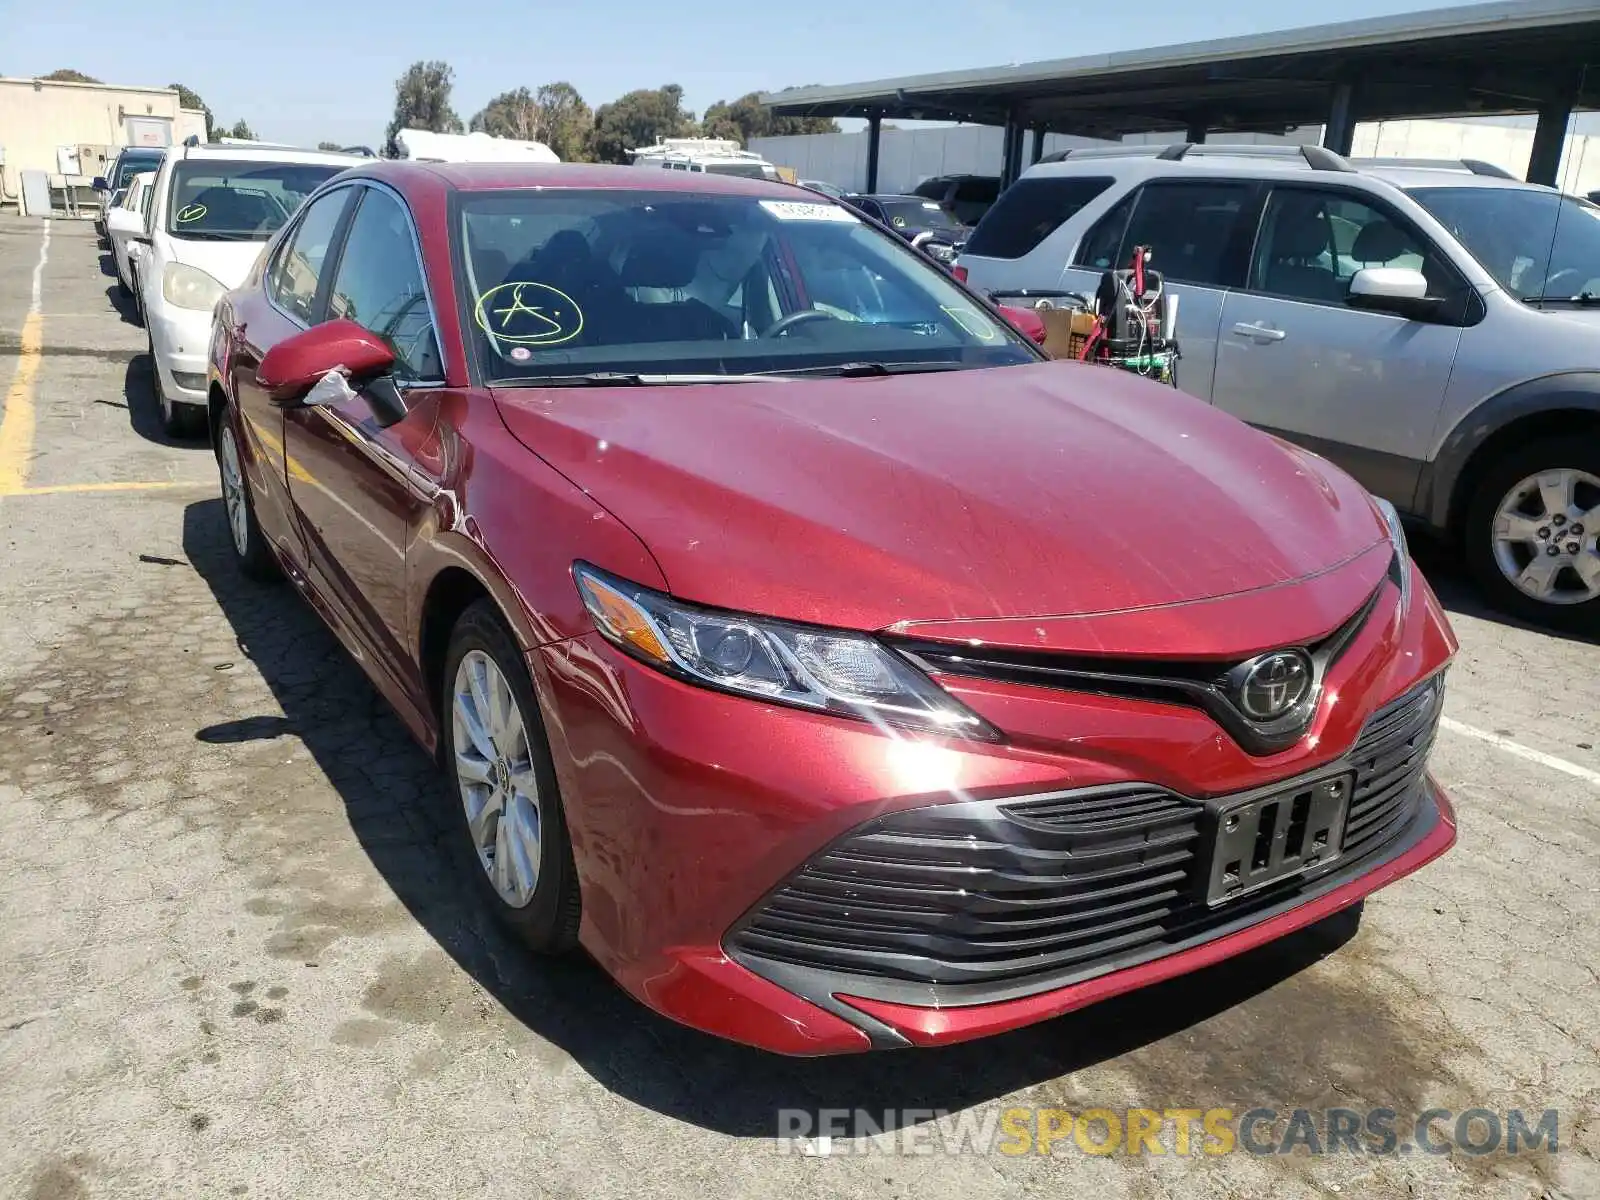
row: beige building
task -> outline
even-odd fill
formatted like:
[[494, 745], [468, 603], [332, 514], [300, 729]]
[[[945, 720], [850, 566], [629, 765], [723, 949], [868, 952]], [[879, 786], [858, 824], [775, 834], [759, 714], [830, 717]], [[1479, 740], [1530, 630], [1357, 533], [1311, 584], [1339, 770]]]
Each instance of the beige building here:
[[161, 146], [180, 143], [193, 133], [206, 138], [204, 113], [180, 108], [177, 92], [170, 88], [123, 86], [0, 77], [0, 206], [16, 209], [20, 197], [22, 171], [45, 171], [59, 204], [60, 189], [73, 188], [81, 203], [88, 204], [93, 177], [104, 174], [120, 148], [130, 145]]

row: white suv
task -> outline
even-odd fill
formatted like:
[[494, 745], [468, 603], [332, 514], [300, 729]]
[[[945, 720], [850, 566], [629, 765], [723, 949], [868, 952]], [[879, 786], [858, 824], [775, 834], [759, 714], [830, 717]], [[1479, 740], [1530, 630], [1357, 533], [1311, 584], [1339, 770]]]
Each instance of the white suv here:
[[155, 175], [143, 233], [137, 277], [149, 341], [154, 387], [167, 434], [176, 436], [204, 430], [207, 411], [207, 359], [213, 308], [225, 292], [242, 284], [267, 239], [289, 219], [304, 198], [328, 178], [362, 161], [356, 156], [268, 147], [189, 144], [168, 149]]
[[1475, 576], [1496, 606], [1540, 622], [1591, 632], [1600, 630], [1600, 207], [1476, 162], [1354, 161], [1315, 147], [1193, 146], [1080, 148], [1033, 166], [988, 211], [958, 259], [957, 272], [984, 293], [1093, 293], [1103, 270], [1125, 265], [1135, 245], [1146, 245], [1178, 304], [1179, 387], [1228, 412], [1327, 456], [1415, 521], [1459, 538]]

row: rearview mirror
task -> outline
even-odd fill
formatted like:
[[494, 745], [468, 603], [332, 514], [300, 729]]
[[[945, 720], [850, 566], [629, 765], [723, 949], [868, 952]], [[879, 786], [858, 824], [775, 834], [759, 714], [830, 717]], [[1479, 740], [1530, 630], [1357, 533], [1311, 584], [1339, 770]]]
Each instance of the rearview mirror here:
[[[353, 389], [360, 390], [392, 371], [395, 360], [392, 350], [368, 330], [350, 320], [339, 319], [315, 326], [274, 345], [264, 356], [257, 371], [257, 381], [275, 405], [290, 407], [301, 404], [314, 385], [331, 372], [342, 372]], [[405, 415], [403, 403], [398, 415], [388, 410], [389, 389], [376, 388], [368, 398], [381, 422], [390, 425]]]
[[1350, 281], [1347, 302], [1352, 307], [1388, 312], [1415, 319], [1426, 317], [1438, 309], [1443, 300], [1427, 297], [1428, 283], [1422, 272], [1413, 268], [1397, 267], [1375, 267], [1358, 270]]
[[107, 179], [102, 176], [95, 176], [92, 181], [92, 190], [99, 192], [109, 190], [109, 185]]
[[125, 234], [129, 234], [143, 228], [143, 218], [135, 212], [124, 208], [114, 208], [108, 212], [106, 219], [108, 229]]
[[1035, 343], [1042, 346], [1047, 338], [1047, 330], [1043, 318], [1035, 311], [1031, 309], [1000, 305], [1000, 311], [1018, 331]]

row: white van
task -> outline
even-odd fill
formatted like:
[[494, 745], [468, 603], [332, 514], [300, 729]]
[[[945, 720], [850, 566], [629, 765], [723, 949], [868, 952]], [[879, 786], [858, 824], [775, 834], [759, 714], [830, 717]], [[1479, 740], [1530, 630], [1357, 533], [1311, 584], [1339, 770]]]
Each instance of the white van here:
[[722, 139], [697, 138], [662, 139], [655, 145], [629, 151], [632, 166], [640, 168], [679, 170], [779, 181], [780, 177], [775, 166], [756, 153], [742, 149], [736, 141]]

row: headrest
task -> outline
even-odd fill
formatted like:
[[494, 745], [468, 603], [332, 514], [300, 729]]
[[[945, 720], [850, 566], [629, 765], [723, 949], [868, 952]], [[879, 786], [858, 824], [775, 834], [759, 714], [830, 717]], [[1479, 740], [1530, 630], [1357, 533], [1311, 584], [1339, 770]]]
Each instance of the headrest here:
[[1389, 221], [1380, 219], [1367, 224], [1356, 237], [1351, 250], [1351, 258], [1362, 263], [1389, 262], [1412, 250], [1412, 244], [1403, 232]]
[[1277, 218], [1272, 237], [1272, 257], [1276, 259], [1301, 259], [1317, 257], [1329, 248], [1329, 226], [1318, 201], [1287, 204]]
[[621, 269], [621, 282], [624, 287], [671, 289], [686, 287], [693, 281], [697, 273], [699, 257], [692, 242], [682, 237], [662, 237], [634, 245], [629, 252]]

